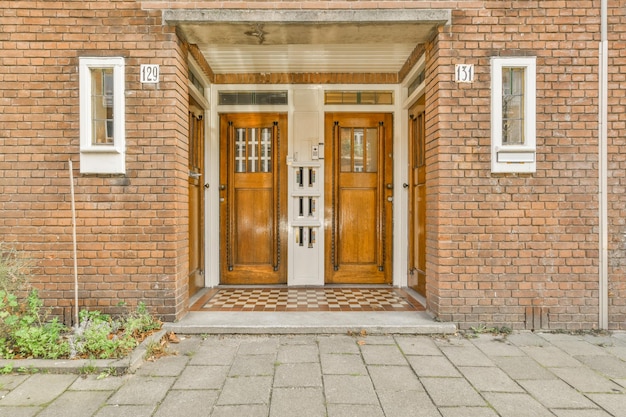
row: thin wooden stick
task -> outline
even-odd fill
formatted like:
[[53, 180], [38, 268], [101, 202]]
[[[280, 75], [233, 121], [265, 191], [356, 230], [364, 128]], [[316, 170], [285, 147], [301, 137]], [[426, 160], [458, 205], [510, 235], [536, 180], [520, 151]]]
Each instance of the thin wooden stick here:
[[79, 326], [78, 301], [78, 279], [77, 256], [77, 249], [76, 226], [75, 198], [74, 190], [73, 167], [71, 159], [69, 161], [69, 169], [71, 184], [70, 183], [71, 195], [72, 225], [73, 229], [73, 249], [74, 271], [74, 287], [75, 291], [74, 302], [74, 316], [75, 326]]

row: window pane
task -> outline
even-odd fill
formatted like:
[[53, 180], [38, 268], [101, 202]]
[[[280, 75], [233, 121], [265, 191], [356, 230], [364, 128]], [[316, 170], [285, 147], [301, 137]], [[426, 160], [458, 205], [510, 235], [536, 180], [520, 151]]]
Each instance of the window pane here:
[[502, 67], [502, 141], [503, 145], [521, 145], [525, 142], [523, 124], [524, 126], [524, 76], [525, 69], [516, 67]]
[[235, 154], [235, 172], [241, 173], [245, 172], [246, 168], [245, 161], [246, 139], [245, 134], [247, 129], [240, 128], [236, 129]]
[[341, 154], [341, 172], [352, 172], [352, 129], [348, 128], [340, 128]]
[[247, 172], [253, 173], [258, 171], [258, 150], [259, 142], [258, 133], [258, 129], [254, 128], [248, 130], [249, 135], [248, 138], [248, 144], [247, 149], [248, 157], [247, 159], [248, 163], [248, 167]]
[[364, 154], [364, 129], [360, 128], [356, 128], [358, 129], [354, 129], [354, 145], [353, 143], [354, 151], [354, 172], [363, 172]]
[[260, 154], [261, 162], [261, 172], [271, 172], [271, 150], [272, 128], [262, 128], [261, 133], [261, 156]]
[[91, 72], [92, 94], [91, 98], [92, 142], [93, 145], [112, 145], [114, 142], [114, 130], [113, 107], [114, 98], [113, 79], [113, 68], [92, 68]]
[[365, 172], [377, 172], [378, 156], [378, 129], [374, 128], [369, 128], [365, 130], [366, 134], [366, 161]]

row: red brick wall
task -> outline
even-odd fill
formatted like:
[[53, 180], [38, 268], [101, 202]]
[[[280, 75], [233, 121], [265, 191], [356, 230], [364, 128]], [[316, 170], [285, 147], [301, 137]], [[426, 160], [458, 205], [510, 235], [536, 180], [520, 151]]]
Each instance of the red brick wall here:
[[[115, 1], [11, 1], [0, 13], [0, 238], [24, 251], [37, 261], [35, 282], [57, 314], [68, 314], [73, 294], [71, 227], [67, 159], [79, 164], [78, 123], [78, 56], [96, 55], [126, 57], [127, 176], [76, 176], [81, 304], [116, 312], [118, 301], [144, 301], [167, 320], [179, 317], [186, 304], [187, 245], [186, 50], [175, 38], [174, 29], [161, 26], [160, 7], [205, 8], [452, 8], [454, 21], [425, 46], [427, 66], [428, 307], [443, 320], [455, 321], [465, 328], [484, 323], [524, 329], [529, 309], [547, 313], [548, 328], [591, 329], [598, 324], [598, 85], [599, 1], [311, 1], [307, 2], [253, 1]], [[537, 55], [537, 173], [524, 175], [490, 174], [490, 57], [499, 55]], [[609, 293], [610, 328], [626, 329], [626, 10], [620, 0], [609, 0]], [[158, 87], [138, 83], [140, 63], [161, 64], [162, 79]], [[453, 73], [455, 63], [474, 63], [477, 80], [472, 84], [454, 84]]]
[[[120, 311], [118, 304], [125, 301], [132, 308], [141, 300], [163, 318], [173, 320], [183, 311], [186, 292], [187, 239], [186, 114], [187, 101], [185, 57], [172, 28], [161, 26], [160, 13], [141, 11], [135, 1], [97, 1], [82, 0], [62, 2], [12, 1], [0, 10], [0, 240], [25, 252], [35, 263], [34, 282], [55, 314], [70, 317], [73, 294], [72, 239], [68, 158], [73, 160], [75, 171], [80, 305], [112, 312]], [[126, 61], [126, 153], [127, 172], [125, 176], [80, 176], [79, 170], [78, 56], [124, 56]], [[157, 86], [139, 83], [139, 67], [141, 63], [161, 64], [161, 81]]]

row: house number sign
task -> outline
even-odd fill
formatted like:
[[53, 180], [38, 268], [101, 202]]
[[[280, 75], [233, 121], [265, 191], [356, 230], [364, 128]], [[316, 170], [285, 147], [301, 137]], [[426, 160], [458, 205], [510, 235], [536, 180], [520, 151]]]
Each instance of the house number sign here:
[[464, 83], [470, 83], [474, 81], [474, 64], [455, 64], [455, 82]]
[[140, 82], [143, 83], [153, 84], [158, 83], [159, 79], [159, 65], [153, 64], [141, 64], [140, 69]]

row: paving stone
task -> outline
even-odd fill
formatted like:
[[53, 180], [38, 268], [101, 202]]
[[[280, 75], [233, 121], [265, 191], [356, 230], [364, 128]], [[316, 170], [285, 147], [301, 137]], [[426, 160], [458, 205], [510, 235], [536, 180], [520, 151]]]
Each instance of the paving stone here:
[[325, 392], [327, 403], [332, 404], [378, 404], [378, 400], [371, 381], [369, 377], [365, 376], [337, 375], [325, 375], [323, 378]]
[[574, 389], [561, 380], [527, 380], [519, 382], [526, 390], [530, 394], [543, 405], [548, 408], [570, 408], [574, 409], [591, 408], [595, 408], [595, 405]]
[[395, 345], [396, 343], [394, 338], [390, 335], [367, 335], [365, 336], [356, 336], [357, 343], [362, 343], [366, 345]]
[[267, 417], [269, 410], [269, 405], [235, 405], [233, 406], [215, 406], [210, 416], [213, 417]]
[[554, 368], [550, 370], [561, 379], [581, 392], [590, 393], [607, 393], [624, 392], [624, 387], [620, 386], [609, 379], [588, 368], [584, 367], [582, 368], [579, 367], [575, 368]]
[[327, 416], [330, 417], [385, 417], [380, 407], [375, 405], [363, 405], [331, 404], [327, 404], [328, 412]]
[[231, 365], [236, 355], [237, 350], [237, 346], [233, 345], [230, 346], [226, 345], [203, 345], [190, 359], [189, 364], [194, 365]]
[[319, 362], [319, 350], [316, 344], [310, 345], [305, 345], [301, 344], [299, 345], [284, 345], [280, 346], [278, 352], [276, 360], [280, 363], [292, 363], [315, 362]]
[[481, 392], [523, 392], [523, 389], [501, 369], [494, 367], [462, 367], [458, 369], [464, 377], [468, 380], [475, 389]]
[[610, 353], [606, 350], [585, 340], [573, 339], [558, 339], [551, 342], [553, 346], [555, 346], [566, 353], [571, 356], [586, 355], [607, 355]]
[[508, 338], [500, 337], [495, 337], [491, 335], [480, 335], [475, 339], [470, 341], [486, 355], [492, 358], [496, 356], [524, 356], [525, 354], [521, 349], [509, 341]]
[[548, 346], [549, 342], [537, 334], [528, 332], [521, 332], [509, 335], [507, 339], [514, 345], [519, 347], [538, 346]]
[[85, 375], [78, 378], [73, 383], [68, 389], [78, 391], [86, 390], [89, 391], [96, 391], [100, 390], [109, 391], [116, 391], [130, 376], [110, 376], [102, 377], [99, 375], [93, 374], [91, 375]]
[[257, 404], [269, 404], [270, 395], [272, 383], [272, 377], [268, 376], [250, 376], [244, 377], [227, 378], [224, 386], [218, 400], [217, 405], [234, 405]]
[[426, 417], [439, 416], [437, 409], [425, 391], [383, 391], [378, 393], [379, 399], [386, 417]]
[[266, 338], [247, 338], [240, 343], [239, 348], [237, 352], [238, 355], [274, 355], [277, 353], [279, 345], [279, 338], [273, 337], [268, 337]]
[[561, 409], [553, 409], [552, 412], [558, 417], [611, 417], [611, 415], [600, 409], [589, 409], [579, 410], [565, 409], [559, 410]]
[[508, 393], [485, 393], [484, 396], [491, 406], [503, 417], [553, 417], [552, 413], [528, 394]]
[[58, 375], [36, 374], [31, 376], [20, 384], [8, 394], [4, 398], [0, 399], [0, 406], [36, 406], [48, 403], [52, 401], [62, 393], [77, 379], [77, 375]]
[[280, 336], [279, 341], [279, 345], [317, 345], [317, 337], [314, 335], [283, 335], [285, 336]]
[[38, 416], [45, 417], [56, 417], [60, 416], [67, 417], [83, 417], [92, 415], [105, 403], [107, 399], [112, 393], [108, 391], [67, 391], [58, 397], [41, 412]]
[[356, 354], [360, 353], [358, 345], [353, 337], [347, 336], [334, 335], [332, 336], [319, 336], [318, 341], [319, 350], [321, 354]]
[[493, 362], [482, 352], [477, 347], [473, 346], [453, 347], [441, 347], [441, 349], [444, 354], [452, 363], [458, 367], [461, 366], [495, 366]]
[[228, 374], [229, 368], [226, 366], [188, 366], [183, 372], [173, 385], [173, 389], [196, 389], [200, 390], [221, 389], [223, 386]]
[[557, 378], [554, 374], [544, 368], [531, 358], [527, 357], [497, 357], [493, 360], [499, 368], [500, 368], [512, 378], [516, 380], [533, 379], [553, 379]]
[[158, 408], [153, 417], [173, 417], [177, 416], [192, 417], [206, 417], [218, 398], [218, 391], [210, 390], [178, 390], [172, 389], [168, 394]]
[[156, 404], [163, 399], [176, 379], [172, 377], [155, 377], [135, 376], [127, 381], [107, 402], [114, 405], [151, 405]]
[[604, 347], [603, 349], [612, 355], [617, 357], [623, 361], [626, 361], [626, 346], [612, 346], [608, 347]]
[[272, 402], [270, 408], [270, 417], [287, 417], [291, 416], [306, 417], [326, 417], [326, 407], [323, 392], [321, 388], [275, 388], [272, 394]]
[[99, 410], [93, 417], [151, 417], [155, 407], [148, 405], [107, 405]]
[[625, 362], [618, 358], [613, 356], [577, 356], [576, 358], [592, 369], [602, 374], [612, 378], [618, 378], [622, 379], [626, 378], [626, 362]]
[[275, 354], [260, 354], [258, 355], [237, 355], [229, 372], [229, 376], [250, 376], [273, 375], [276, 362], [276, 358]]
[[369, 375], [377, 392], [385, 391], [389, 390], [394, 391], [423, 391], [423, 387], [419, 380], [413, 371], [409, 366], [395, 366], [377, 365], [368, 367]]
[[360, 355], [350, 354], [322, 354], [320, 359], [323, 374], [336, 374], [359, 375], [367, 375], [367, 369]]
[[277, 365], [274, 377], [274, 387], [322, 387], [322, 382], [321, 369], [319, 363], [288, 363]]
[[626, 415], [626, 395], [614, 394], [589, 394], [588, 397], [603, 409], [609, 413], [619, 417]]
[[442, 355], [442, 353], [436, 345], [433, 340], [427, 337], [403, 336], [396, 336], [395, 340], [404, 355], [416, 355], [435, 356]]
[[443, 356], [439, 357], [435, 356], [408, 356], [407, 359], [410, 365], [419, 377], [459, 377], [460, 374], [456, 368], [450, 362], [447, 358]]
[[433, 401], [438, 406], [486, 406], [485, 402], [472, 386], [464, 378], [420, 378], [421, 381], [426, 391]]
[[0, 417], [33, 417], [43, 409], [40, 407], [28, 407], [18, 406], [4, 407], [0, 406]]
[[393, 344], [394, 345], [364, 345], [360, 346], [363, 358], [366, 364], [373, 365], [407, 365], [407, 361], [397, 345]]
[[8, 375], [0, 375], [0, 389], [5, 390], [12, 390], [14, 389], [29, 378], [29, 375], [6, 374]]
[[192, 335], [179, 335], [178, 337], [180, 341], [176, 344], [170, 343], [168, 348], [172, 351], [176, 352], [177, 356], [184, 356], [189, 357], [193, 356], [196, 352], [200, 350], [200, 346], [202, 345], [203, 341], [201, 337]]
[[179, 376], [191, 358], [184, 356], [168, 356], [152, 362], [145, 362], [136, 372], [137, 375], [154, 376]]
[[572, 367], [583, 366], [580, 362], [570, 356], [560, 349], [554, 346], [544, 346], [542, 347], [532, 346], [520, 348], [528, 355], [544, 367]]
[[443, 417], [497, 417], [498, 415], [494, 410], [488, 407], [440, 407], [439, 411]]

